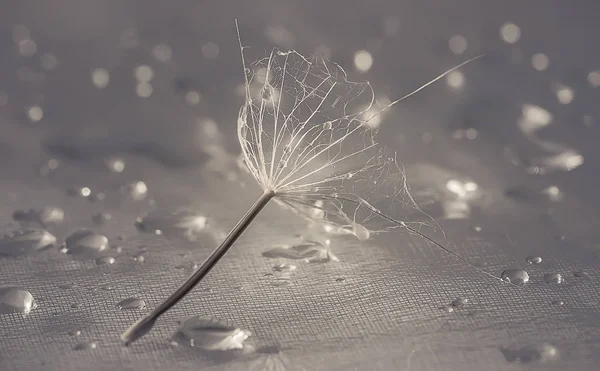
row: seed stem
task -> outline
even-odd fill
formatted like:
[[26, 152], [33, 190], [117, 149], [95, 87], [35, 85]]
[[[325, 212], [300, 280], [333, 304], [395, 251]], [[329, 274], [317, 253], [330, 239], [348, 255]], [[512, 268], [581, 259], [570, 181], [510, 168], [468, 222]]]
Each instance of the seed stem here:
[[143, 336], [150, 331], [158, 317], [166, 312], [188, 294], [208, 273], [226, 253], [230, 249], [234, 243], [260, 212], [276, 194], [273, 190], [266, 190], [251, 207], [225, 238], [221, 245], [216, 248], [203, 263], [175, 292], [159, 305], [150, 313], [131, 326], [121, 335], [121, 339], [125, 345], [129, 345]]

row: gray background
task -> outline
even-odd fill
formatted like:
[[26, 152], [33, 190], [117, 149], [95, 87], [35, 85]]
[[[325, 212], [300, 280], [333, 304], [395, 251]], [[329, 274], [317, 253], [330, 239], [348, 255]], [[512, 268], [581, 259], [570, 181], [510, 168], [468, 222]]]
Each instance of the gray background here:
[[[0, 283], [23, 286], [33, 294], [39, 306], [27, 316], [0, 315], [0, 369], [13, 370], [197, 369], [374, 370], [596, 370], [599, 346], [598, 242], [597, 149], [598, 126], [584, 124], [583, 115], [600, 117], [597, 101], [600, 91], [589, 86], [585, 76], [600, 65], [598, 43], [600, 6], [594, 1], [341, 1], [105, 1], [81, 0], [2, 2], [0, 17], [0, 89], [8, 95], [8, 103], [0, 107], [0, 224], [5, 234], [18, 228], [10, 216], [14, 210], [54, 204], [66, 210], [65, 223], [49, 230], [61, 240], [78, 228], [92, 228], [123, 248], [114, 265], [96, 266], [93, 260], [77, 260], [58, 252], [58, 247], [29, 256], [0, 259]], [[206, 140], [193, 122], [200, 117], [217, 121], [226, 149], [236, 155], [235, 120], [242, 99], [233, 92], [243, 79], [234, 19], [239, 19], [243, 43], [252, 47], [246, 55], [249, 61], [264, 56], [275, 44], [265, 36], [265, 26], [285, 27], [293, 37], [293, 48], [308, 55], [323, 43], [331, 48], [333, 60], [347, 68], [353, 78], [370, 80], [377, 91], [395, 99], [470, 56], [489, 51], [489, 56], [463, 69], [467, 85], [458, 93], [442, 81], [390, 111], [381, 129], [383, 143], [395, 149], [408, 170], [427, 164], [439, 168], [408, 180], [434, 188], [456, 174], [477, 181], [484, 197], [474, 202], [469, 219], [449, 220], [432, 213], [447, 234], [445, 244], [473, 263], [497, 275], [507, 268], [527, 268], [532, 282], [520, 289], [496, 282], [405, 233], [397, 232], [362, 243], [349, 238], [334, 238], [332, 248], [340, 263], [300, 264], [289, 287], [275, 287], [270, 282], [273, 262], [260, 256], [263, 251], [304, 232], [304, 223], [271, 205], [197, 290], [161, 319], [153, 332], [128, 349], [121, 347], [117, 336], [144, 311], [120, 311], [115, 304], [126, 297], [139, 296], [152, 308], [188, 276], [173, 267], [190, 260], [201, 261], [210, 249], [210, 242], [197, 244], [137, 232], [134, 219], [153, 209], [192, 207], [210, 215], [223, 230], [229, 229], [261, 192], [250, 180], [244, 189], [207, 168]], [[228, 320], [254, 334], [247, 342], [255, 346], [278, 345], [282, 351], [275, 355], [208, 355], [168, 344], [178, 318], [201, 314]], [[535, 176], [514, 165], [505, 153], [517, 153], [524, 159], [541, 153], [516, 127], [522, 103], [541, 105], [554, 114], [554, 122], [541, 134], [581, 153], [586, 162], [576, 170]], [[136, 180], [146, 181], [155, 206], [122, 198], [113, 187]], [[133, 69], [141, 63], [154, 67], [153, 94], [148, 100], [136, 97]], [[506, 197], [506, 190], [516, 186], [537, 190], [556, 185], [566, 197], [558, 204], [541, 197]], [[15, 25], [26, 25], [38, 47], [35, 56], [20, 57], [11, 34]], [[353, 53], [369, 45], [375, 61], [368, 74], [356, 75], [352, 65]], [[530, 347], [554, 346], [559, 356], [530, 362], [514, 363], [514, 353], [526, 360]], [[109, 195], [102, 203], [66, 195], [67, 188], [82, 185]], [[517, 44], [509, 45], [500, 40], [499, 28], [508, 20], [520, 26], [522, 34]], [[558, 82], [574, 88], [576, 98], [568, 105], [559, 104], [551, 88]], [[91, 84], [90, 70], [105, 67], [110, 73], [110, 84], [100, 91]], [[174, 60], [165, 64], [152, 59], [152, 47], [161, 42], [171, 46]], [[123, 174], [108, 174], [102, 162], [109, 156], [121, 156], [127, 165]], [[448, 39], [458, 33], [469, 41], [466, 53], [458, 57], [448, 49]], [[531, 68], [530, 55], [541, 52], [549, 57], [550, 67], [542, 73]], [[119, 46], [122, 33], [134, 27], [137, 31], [137, 47], [125, 50]], [[43, 120], [32, 124], [25, 115], [25, 107], [35, 104], [44, 108]], [[40, 69], [40, 55], [54, 53], [59, 63], [51, 72]], [[209, 41], [220, 45], [217, 59], [203, 58], [200, 46]], [[35, 173], [51, 158], [59, 159], [60, 167], [48, 177]], [[450, 314], [438, 308], [461, 296], [470, 302]], [[476, 127], [476, 140], [453, 140], [453, 131]], [[386, 16], [399, 20], [397, 34], [386, 37], [382, 25]], [[186, 105], [183, 91], [191, 88], [203, 94], [197, 106]], [[544, 283], [543, 273], [562, 273], [566, 282], [558, 286]], [[103, 226], [94, 225], [91, 216], [102, 211], [110, 212], [114, 218]], [[82, 340], [97, 341], [96, 350], [74, 351], [72, 346]], [[526, 266], [527, 255], [542, 255], [542, 265]], [[29, 66], [33, 81], [23, 81], [18, 72], [22, 66]], [[146, 247], [145, 263], [132, 261], [142, 245]], [[572, 272], [584, 269], [590, 277], [578, 280]], [[66, 280], [78, 283], [74, 289], [58, 289]], [[96, 290], [107, 282], [115, 287], [113, 291]], [[76, 328], [83, 332], [77, 339], [66, 333]], [[433, 140], [423, 142], [424, 132]]]

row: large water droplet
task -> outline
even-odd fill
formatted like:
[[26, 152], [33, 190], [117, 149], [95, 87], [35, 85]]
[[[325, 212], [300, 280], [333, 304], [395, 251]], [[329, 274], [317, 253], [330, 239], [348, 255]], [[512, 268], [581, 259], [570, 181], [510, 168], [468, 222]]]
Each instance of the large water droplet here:
[[204, 318], [197, 316], [193, 316], [183, 321], [180, 325], [172, 339], [177, 344], [194, 347], [205, 350], [222, 350], [243, 349], [243, 343], [251, 334], [249, 331], [240, 329], [226, 322], [209, 318]]
[[130, 310], [135, 309], [140, 310], [145, 308], [146, 304], [144, 300], [137, 298], [128, 298], [121, 301], [117, 304], [117, 307], [122, 310]]
[[84, 350], [89, 350], [94, 349], [98, 346], [97, 345], [95, 342], [83, 341], [85, 342], [81, 342], [73, 346], [73, 350], [79, 351]]
[[56, 238], [47, 231], [39, 229], [34, 229], [32, 230], [26, 230], [18, 231], [9, 235], [4, 235], [0, 240], [0, 256], [13, 257], [41, 250], [56, 243]]
[[559, 273], [546, 273], [548, 274], [544, 274], [544, 280], [548, 283], [555, 284], [559, 284], [564, 282], [564, 280], [563, 276]]
[[529, 274], [525, 271], [521, 269], [508, 269], [503, 271], [501, 275], [501, 279], [508, 282], [518, 285], [523, 285], [529, 281]]
[[202, 237], [211, 236], [216, 232], [208, 227], [208, 218], [202, 214], [188, 210], [180, 210], [175, 212], [159, 211], [153, 212], [142, 218], [137, 218], [135, 225], [140, 231], [163, 235], [167, 237], [183, 238], [189, 241], [196, 241]]
[[531, 265], [536, 265], [541, 263], [542, 262], [542, 258], [539, 256], [529, 256], [526, 258], [526, 262]]
[[14, 286], [0, 286], [0, 314], [21, 313], [26, 314], [36, 307], [35, 301], [31, 293], [24, 289]]
[[275, 247], [262, 253], [263, 256], [269, 258], [280, 258], [296, 260], [304, 260], [310, 262], [326, 262], [332, 260], [336, 261], [338, 260], [331, 252], [329, 248], [321, 244], [314, 242], [305, 243], [291, 246], [287, 245]]
[[65, 247], [62, 251], [69, 254], [87, 257], [97, 255], [108, 248], [108, 240], [105, 236], [93, 233], [92, 231], [82, 230], [74, 233], [65, 239]]
[[53, 206], [46, 206], [40, 209], [18, 210], [13, 213], [13, 219], [18, 222], [22, 223], [33, 224], [38, 224], [44, 227], [51, 224], [56, 224], [62, 222], [64, 219], [64, 211], [60, 208]]

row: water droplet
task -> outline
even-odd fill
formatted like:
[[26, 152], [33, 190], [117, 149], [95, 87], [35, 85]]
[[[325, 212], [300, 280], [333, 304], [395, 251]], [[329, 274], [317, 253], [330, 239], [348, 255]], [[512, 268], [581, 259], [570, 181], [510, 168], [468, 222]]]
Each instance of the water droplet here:
[[102, 225], [106, 223], [111, 220], [112, 220], [112, 214], [111, 214], [107, 212], [101, 212], [92, 216], [92, 220], [95, 224], [100, 225]]
[[466, 50], [468, 45], [467, 41], [463, 36], [459, 35], [453, 35], [449, 40], [449, 47], [452, 52], [457, 55], [459, 55], [463, 54]]
[[56, 243], [56, 238], [47, 231], [39, 229], [35, 229], [31, 230], [24, 230], [15, 232], [9, 235], [4, 235], [0, 240], [0, 256], [13, 257], [41, 250], [50, 246]]
[[132, 257], [134, 262], [143, 263], [145, 260], [144, 252], [139, 252], [141, 253], [138, 253]]
[[273, 265], [273, 270], [279, 272], [287, 272], [296, 270], [298, 268], [294, 265], [293, 265], [285, 263], [281, 263], [274, 266]]
[[535, 69], [539, 71], [543, 71], [547, 69], [549, 65], [549, 59], [545, 54], [541, 53], [537, 53], [532, 56], [531, 61], [532, 64]]
[[130, 310], [134, 309], [139, 310], [143, 309], [147, 306], [144, 300], [137, 298], [128, 298], [121, 301], [117, 304], [117, 307], [122, 310]]
[[153, 56], [159, 61], [165, 63], [172, 59], [172, 50], [170, 46], [166, 44], [158, 44], [153, 47], [152, 52]]
[[293, 283], [292, 282], [291, 278], [287, 277], [276, 277], [271, 281], [271, 285], [275, 287], [286, 287], [291, 285]]
[[73, 346], [73, 350], [78, 351], [85, 350], [89, 350], [94, 349], [98, 346], [97, 345], [95, 342], [83, 341], [85, 342], [81, 342]]
[[53, 206], [46, 206], [41, 209], [30, 209], [26, 211], [22, 210], [18, 210], [13, 213], [13, 218], [15, 221], [29, 223], [36, 223], [42, 226], [53, 224], [58, 224], [64, 220], [64, 211], [60, 208]]
[[354, 55], [354, 64], [356, 69], [360, 72], [366, 72], [371, 68], [373, 63], [373, 59], [372, 54], [365, 50], [358, 50]]
[[175, 269], [186, 271], [192, 271], [197, 269], [198, 268], [198, 264], [194, 262], [187, 262], [185, 263], [180, 264], [176, 266], [175, 265]]
[[529, 256], [526, 258], [526, 262], [531, 265], [536, 265], [541, 263], [542, 262], [542, 258], [539, 256]]
[[119, 158], [110, 158], [105, 161], [106, 168], [112, 172], [120, 173], [124, 171], [125, 167], [125, 162], [123, 159]]
[[73, 331], [69, 331], [67, 334], [71, 336], [80, 336], [82, 332], [80, 331], [82, 330], [71, 330]]
[[115, 288], [110, 284], [105, 284], [100, 287], [100, 288], [105, 291], [111, 291]]
[[69, 306], [74, 309], [75, 309], [80, 307], [81, 306], [77, 303], [73, 303]]
[[136, 94], [141, 98], [148, 98], [152, 95], [153, 91], [153, 88], [151, 84], [147, 82], [141, 82], [136, 85]]
[[525, 271], [521, 269], [508, 269], [503, 271], [501, 275], [501, 279], [508, 282], [518, 285], [522, 285], [526, 284], [529, 280], [529, 274]]
[[468, 299], [459, 297], [452, 301], [450, 305], [453, 307], [460, 307], [468, 303]]
[[520, 38], [521, 36], [521, 32], [520, 28], [516, 25], [512, 23], [505, 23], [501, 28], [501, 38], [507, 43], [513, 44], [517, 42]]
[[37, 46], [36, 42], [30, 39], [24, 39], [18, 42], [18, 44], [19, 54], [24, 57], [31, 57], [35, 54], [37, 50]]
[[576, 271], [572, 273], [574, 274], [573, 275], [578, 278], [589, 278], [589, 274], [583, 271]]
[[508, 362], [525, 364], [532, 363], [544, 363], [556, 360], [558, 357], [558, 349], [554, 346], [548, 343], [545, 343], [537, 345], [529, 345], [517, 348], [500, 348], [500, 350]]
[[167, 237], [183, 238], [189, 241], [196, 241], [202, 237], [215, 233], [214, 229], [208, 228], [208, 218], [200, 213], [189, 210], [181, 210], [173, 212], [159, 210], [153, 212], [142, 218], [137, 218], [135, 225], [139, 231], [157, 234], [161, 234]]
[[43, 117], [43, 109], [39, 106], [35, 106], [29, 107], [27, 110], [27, 115], [31, 122], [36, 123], [34, 122], [39, 122]]
[[109, 73], [106, 69], [100, 68], [96, 69], [94, 69], [91, 74], [92, 81], [94, 86], [99, 89], [103, 89], [103, 88], [107, 87], [110, 81], [110, 75]]
[[198, 316], [194, 316], [182, 321], [172, 339], [174, 343], [206, 350], [216, 350], [223, 351], [243, 348], [243, 343], [251, 334], [249, 331], [238, 328], [226, 322], [209, 318], [203, 318]]
[[91, 189], [88, 187], [83, 186], [85, 187], [72, 187], [66, 190], [68, 194], [73, 196], [88, 197], [91, 195]]
[[554, 300], [550, 303], [553, 305], [563, 306], [566, 303], [562, 300]]
[[17, 286], [0, 286], [0, 314], [6, 314], [17, 313], [28, 314], [33, 309], [37, 307], [34, 299], [30, 292]]
[[63, 289], [72, 289], [77, 287], [77, 284], [71, 281], [70, 281], [57, 285], [58, 288]]
[[555, 93], [559, 103], [564, 104], [564, 105], [569, 104], [574, 100], [575, 94], [574, 90], [571, 88], [567, 86], [561, 84], [557, 84], [554, 88]]
[[595, 88], [600, 87], [600, 71], [593, 71], [588, 74], [587, 79], [591, 87]]
[[41, 65], [43, 69], [50, 70], [55, 69], [58, 63], [58, 59], [54, 55], [49, 53], [46, 53], [42, 55], [41, 60]]
[[465, 78], [463, 73], [459, 71], [451, 71], [446, 77], [446, 81], [448, 85], [449, 86], [454, 89], [459, 89], [463, 87], [465, 83]]
[[548, 283], [555, 284], [559, 284], [564, 282], [564, 280], [563, 276], [559, 273], [546, 273], [548, 274], [544, 274], [544, 280]]
[[130, 197], [135, 200], [143, 200], [148, 194], [148, 188], [144, 181], [137, 181], [128, 184], [121, 187], [121, 191], [128, 195]]
[[196, 105], [200, 102], [201, 98], [201, 95], [196, 91], [188, 91], [185, 95], [185, 100], [187, 104], [192, 105]]
[[328, 121], [323, 123], [323, 129], [326, 130], [331, 130], [332, 128], [332, 121]]
[[311, 242], [291, 246], [287, 245], [275, 247], [262, 253], [263, 256], [269, 258], [280, 258], [296, 260], [304, 260], [310, 262], [326, 262], [332, 260], [337, 261], [337, 258], [331, 253], [330, 249], [319, 243]]
[[140, 82], [149, 82], [153, 79], [154, 75], [154, 71], [153, 70], [150, 66], [145, 65], [141, 65], [137, 67], [136, 67], [134, 71], [134, 75], [136, 79]]
[[109, 264], [107, 265], [114, 264], [115, 260], [113, 257], [100, 257], [95, 260], [96, 265], [104, 265]]
[[65, 247], [62, 251], [68, 254], [75, 255], [80, 255], [86, 257], [95, 255], [107, 249], [108, 247], [108, 240], [105, 236], [93, 233], [92, 231], [82, 230], [71, 234], [65, 239]]
[[445, 306], [440, 307], [440, 309], [446, 312], [451, 313], [455, 311], [455, 308], [453, 306], [449, 305], [445, 305]]
[[202, 45], [201, 50], [202, 55], [206, 58], [210, 59], [214, 59], [218, 57], [219, 53], [219, 46], [213, 42], [209, 42]]

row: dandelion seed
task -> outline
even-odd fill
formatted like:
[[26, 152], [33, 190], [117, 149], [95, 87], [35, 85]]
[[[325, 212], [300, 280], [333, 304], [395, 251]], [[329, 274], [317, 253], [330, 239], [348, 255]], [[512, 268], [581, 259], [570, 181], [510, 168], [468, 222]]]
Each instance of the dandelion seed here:
[[[294, 51], [284, 52], [273, 50], [269, 56], [247, 67], [243, 55], [244, 49], [240, 43], [243, 68], [245, 72], [245, 102], [238, 113], [238, 138], [243, 152], [238, 164], [255, 179], [264, 192], [226, 237], [189, 279], [166, 300], [122, 334], [121, 339], [127, 345], [149, 332], [158, 318], [186, 295], [212, 268], [224, 255], [254, 219], [271, 200], [311, 222], [325, 224], [333, 230], [339, 230], [365, 240], [379, 233], [401, 227], [429, 241], [447, 253], [489, 276], [500, 279], [477, 267], [417, 230], [432, 219], [421, 212], [409, 193], [405, 177], [394, 152], [381, 147], [375, 140], [377, 129], [365, 124], [387, 109], [422, 90], [475, 58], [453, 68], [405, 96], [392, 102], [377, 112], [371, 112], [375, 101], [373, 90], [368, 82], [353, 82], [348, 80], [345, 72], [338, 64], [319, 58], [307, 58]], [[257, 83], [262, 85], [260, 99], [256, 99], [251, 90]]]

